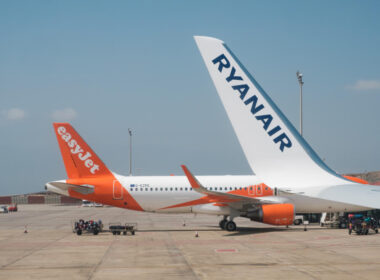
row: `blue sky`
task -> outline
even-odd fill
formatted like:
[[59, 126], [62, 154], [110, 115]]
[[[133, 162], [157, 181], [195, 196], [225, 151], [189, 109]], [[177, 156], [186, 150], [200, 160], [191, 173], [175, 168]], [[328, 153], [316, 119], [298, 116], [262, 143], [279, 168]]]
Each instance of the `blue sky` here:
[[65, 173], [52, 127], [52, 121], [70, 121], [77, 130], [111, 169], [122, 174], [129, 173], [128, 128], [134, 128], [134, 173], [141, 175], [182, 175], [179, 165], [185, 163], [197, 175], [252, 174], [194, 42], [192, 35], [214, 36], [224, 40], [297, 128], [299, 124], [299, 88], [295, 73], [299, 69], [304, 75], [304, 137], [329, 166], [339, 173], [380, 170], [379, 128], [380, 82], [380, 5], [378, 1], [7, 1], [1, 0], [0, 8], [0, 195], [24, 193], [43, 190], [45, 182], [65, 178]]

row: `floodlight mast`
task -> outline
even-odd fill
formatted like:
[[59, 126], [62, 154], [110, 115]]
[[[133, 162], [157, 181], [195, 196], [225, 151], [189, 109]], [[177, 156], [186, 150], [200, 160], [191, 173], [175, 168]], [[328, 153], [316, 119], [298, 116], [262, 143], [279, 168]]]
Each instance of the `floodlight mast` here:
[[132, 129], [130, 128], [128, 128], [129, 135], [130, 141], [130, 148], [129, 146], [130, 150], [129, 163], [129, 176], [132, 176]]
[[303, 86], [304, 83], [302, 79], [303, 75], [303, 74], [298, 71], [296, 73], [300, 87], [300, 133], [302, 137], [303, 135], [303, 94], [302, 90]]

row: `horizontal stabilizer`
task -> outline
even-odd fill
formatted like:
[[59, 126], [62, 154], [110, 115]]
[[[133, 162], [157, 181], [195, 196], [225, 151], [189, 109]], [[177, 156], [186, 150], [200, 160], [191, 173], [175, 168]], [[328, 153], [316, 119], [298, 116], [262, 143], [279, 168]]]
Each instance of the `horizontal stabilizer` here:
[[70, 184], [62, 182], [57, 181], [55, 182], [51, 182], [47, 183], [47, 186], [48, 188], [52, 186], [59, 189], [63, 192], [68, 192], [69, 190], [77, 192], [83, 194], [89, 194], [94, 193], [94, 186], [88, 185], [78, 185]]

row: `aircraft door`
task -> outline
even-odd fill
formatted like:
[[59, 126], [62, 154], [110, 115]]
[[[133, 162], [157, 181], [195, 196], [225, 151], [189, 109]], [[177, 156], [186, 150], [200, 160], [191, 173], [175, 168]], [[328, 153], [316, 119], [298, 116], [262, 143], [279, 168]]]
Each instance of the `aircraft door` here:
[[123, 199], [123, 188], [119, 181], [118, 180], [114, 180], [113, 183], [113, 199], [118, 200]]

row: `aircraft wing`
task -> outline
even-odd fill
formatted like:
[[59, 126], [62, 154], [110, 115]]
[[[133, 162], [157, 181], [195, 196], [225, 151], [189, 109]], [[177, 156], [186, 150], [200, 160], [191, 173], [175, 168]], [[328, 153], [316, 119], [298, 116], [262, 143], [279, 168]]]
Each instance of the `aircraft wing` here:
[[260, 198], [258, 197], [250, 197], [239, 195], [214, 191], [209, 190], [202, 185], [188, 169], [185, 165], [181, 165], [182, 168], [193, 189], [193, 190], [205, 195], [210, 196], [216, 199], [220, 197], [224, 204], [226, 201], [231, 203], [236, 202], [241, 202], [244, 204], [252, 204], [256, 205], [269, 204], [283, 203], [283, 201], [279, 201], [279, 197], [268, 196]]

